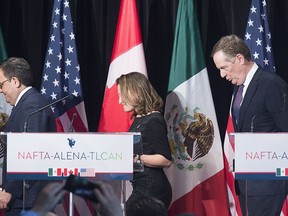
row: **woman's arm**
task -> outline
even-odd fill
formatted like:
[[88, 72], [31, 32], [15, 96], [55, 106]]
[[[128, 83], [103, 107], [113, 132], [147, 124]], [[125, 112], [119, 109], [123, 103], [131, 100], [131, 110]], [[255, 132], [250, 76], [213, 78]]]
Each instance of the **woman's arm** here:
[[[144, 163], [145, 166], [159, 168], [167, 168], [171, 165], [171, 161], [167, 159], [163, 156], [161, 154], [157, 154], [149, 155], [144, 154], [140, 156], [140, 160]], [[138, 160], [139, 158], [139, 156], [137, 154], [136, 157], [133, 159]]]

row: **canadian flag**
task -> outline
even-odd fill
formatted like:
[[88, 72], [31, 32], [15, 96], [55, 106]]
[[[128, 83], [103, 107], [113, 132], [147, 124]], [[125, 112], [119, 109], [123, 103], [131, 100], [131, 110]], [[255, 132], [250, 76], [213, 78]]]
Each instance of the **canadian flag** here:
[[78, 168], [64, 168], [63, 171], [63, 176], [76, 175], [77, 177], [79, 173]]
[[121, 2], [117, 26], [113, 49], [112, 53], [111, 62], [109, 69], [106, 86], [98, 129], [99, 132], [127, 132], [131, 124], [130, 115], [132, 114], [125, 113], [122, 106], [117, 102], [119, 101], [118, 96], [117, 87], [115, 83], [116, 79], [123, 74], [126, 74], [130, 72], [136, 71], [147, 75], [146, 65], [139, 22], [136, 4], [135, 0], [122, 0]]

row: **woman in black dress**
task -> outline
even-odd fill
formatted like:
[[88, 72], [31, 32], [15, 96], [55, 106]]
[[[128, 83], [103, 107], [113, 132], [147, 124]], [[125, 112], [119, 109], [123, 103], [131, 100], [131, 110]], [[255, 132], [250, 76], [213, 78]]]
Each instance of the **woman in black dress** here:
[[129, 209], [129, 205], [135, 200], [144, 195], [156, 198], [163, 202], [168, 210], [172, 196], [172, 191], [171, 186], [164, 172], [163, 168], [167, 168], [170, 166], [172, 158], [167, 136], [167, 127], [163, 115], [161, 114], [163, 106], [163, 101], [157, 93], [147, 78], [143, 74], [136, 72], [132, 72], [125, 75], [121, 75], [116, 81], [118, 89], [119, 101], [123, 106], [124, 112], [132, 112], [131, 116], [134, 120], [129, 130], [131, 132], [140, 132], [142, 141], [142, 152], [133, 152], [137, 154], [134, 159], [139, 161], [139, 158], [144, 165], [144, 172], [134, 172], [132, 181], [133, 190], [131, 195], [126, 202], [126, 208]]

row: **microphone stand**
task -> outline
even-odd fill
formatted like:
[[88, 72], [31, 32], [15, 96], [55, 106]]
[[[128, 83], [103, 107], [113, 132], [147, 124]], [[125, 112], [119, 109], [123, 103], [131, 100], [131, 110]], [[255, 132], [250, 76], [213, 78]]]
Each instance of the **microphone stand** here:
[[[74, 200], [73, 193], [71, 192], [69, 192], [69, 216], [74, 216], [74, 210], [73, 206], [74, 204]], [[73, 113], [70, 125], [68, 132], [71, 133], [69, 132], [73, 132], [73, 125], [74, 121], [77, 116], [77, 114], [75, 113]]]
[[77, 116], [77, 114], [75, 113], [73, 113], [72, 118], [68, 132], [73, 132], [73, 125], [74, 121]]
[[74, 216], [74, 210], [73, 206], [74, 200], [73, 193], [71, 192], [69, 192], [69, 216]]
[[[40, 107], [42, 108], [36, 110], [28, 115], [25, 120], [23, 130], [24, 133], [27, 132], [28, 123], [28, 119], [33, 115], [53, 105], [55, 105], [55, 104], [68, 98], [72, 98], [71, 99], [75, 96], [71, 94], [69, 95], [68, 95], [53, 102], [43, 107]], [[29, 187], [28, 183], [27, 185], [24, 178], [23, 180], [23, 184], [22, 188], [23, 192], [23, 201], [22, 199], [23, 207], [22, 209], [24, 213], [25, 210], [25, 203], [26, 195], [25, 191], [27, 186], [27, 188]], [[74, 117], [74, 113], [73, 115], [74, 119], [76, 116]], [[73, 216], [73, 214], [69, 215], [72, 216]], [[75, 120], [73, 119], [72, 119], [73, 121]], [[73, 200], [72, 201], [73, 203]]]
[[26, 185], [25, 179], [23, 179], [23, 186], [22, 184], [23, 195], [22, 206], [23, 204], [22, 211], [25, 212], [25, 203], [26, 195], [25, 191]]
[[285, 111], [286, 105], [286, 101], [287, 93], [284, 93], [283, 96], [283, 106], [281, 110], [271, 112], [267, 112], [259, 113], [254, 115], [251, 120], [250, 131], [253, 132], [254, 132], [254, 122], [255, 118], [266, 114], [271, 114], [269, 115], [273, 114], [278, 113]]
[[255, 118], [262, 115], [267, 114], [267, 112], [263, 113], [262, 113], [254, 115], [251, 121], [250, 131], [253, 132], [254, 132], [254, 122]]
[[64, 100], [68, 98], [72, 98], [71, 99], [75, 96], [71, 94], [69, 95], [68, 95], [53, 102], [45, 106], [40, 108], [41, 109], [38, 109], [31, 113], [27, 116], [24, 123], [23, 132], [27, 132], [28, 120], [31, 116], [41, 111], [42, 111], [47, 108], [53, 106], [51, 105], [55, 105], [55, 104]]

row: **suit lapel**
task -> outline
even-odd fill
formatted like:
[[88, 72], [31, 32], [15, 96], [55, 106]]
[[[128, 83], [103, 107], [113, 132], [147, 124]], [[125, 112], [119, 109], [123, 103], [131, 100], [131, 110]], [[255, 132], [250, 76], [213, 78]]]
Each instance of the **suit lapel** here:
[[14, 118], [17, 113], [20, 110], [24, 100], [26, 99], [29, 94], [35, 90], [31, 90], [34, 88], [30, 89], [22, 95], [22, 96], [15, 107], [14, 107], [12, 112], [11, 113], [6, 126], [5, 131], [10, 132], [12, 125], [14, 121]]
[[258, 88], [260, 76], [261, 76], [261, 71], [260, 67], [259, 67], [253, 77], [247, 89], [242, 103], [240, 108], [239, 117], [239, 123], [238, 127], [239, 131], [241, 130], [242, 126], [245, 116], [245, 114], [250, 103], [254, 95], [257, 88]]

